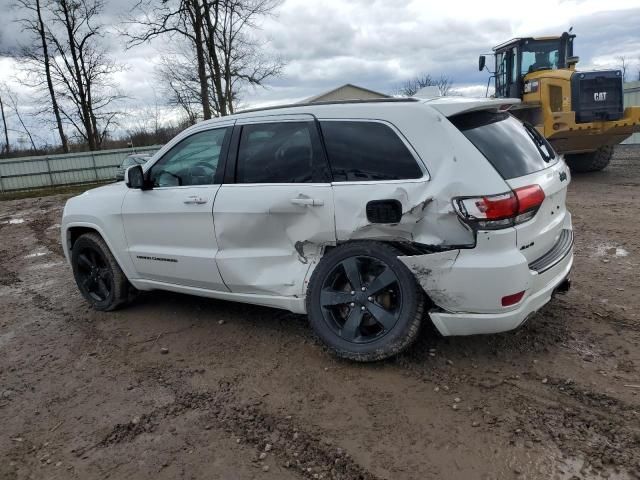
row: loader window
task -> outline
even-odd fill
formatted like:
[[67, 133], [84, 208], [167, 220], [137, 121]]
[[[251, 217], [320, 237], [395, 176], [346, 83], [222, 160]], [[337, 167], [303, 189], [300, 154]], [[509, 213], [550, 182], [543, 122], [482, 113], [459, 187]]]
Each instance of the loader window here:
[[465, 136], [487, 159], [504, 179], [511, 179], [530, 174], [546, 168], [557, 161], [550, 146], [540, 135], [533, 132], [523, 125], [519, 120], [507, 113], [484, 111], [477, 111], [454, 116], [449, 119]]
[[531, 41], [525, 42], [522, 46], [522, 51], [521, 74], [524, 75], [541, 70], [555, 69], [564, 68], [564, 55], [561, 54], [561, 42], [559, 38], [558, 40]]

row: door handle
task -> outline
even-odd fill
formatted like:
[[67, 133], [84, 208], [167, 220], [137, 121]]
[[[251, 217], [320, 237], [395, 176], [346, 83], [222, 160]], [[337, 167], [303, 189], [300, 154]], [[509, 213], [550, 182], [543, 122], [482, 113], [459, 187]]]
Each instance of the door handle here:
[[324, 205], [324, 201], [319, 199], [315, 199], [306, 197], [297, 197], [299, 198], [294, 198], [290, 200], [292, 204], [302, 206], [320, 206]]
[[192, 205], [196, 204], [206, 204], [208, 200], [204, 198], [197, 196], [189, 196], [185, 201], [184, 199], [184, 204], [188, 204]]

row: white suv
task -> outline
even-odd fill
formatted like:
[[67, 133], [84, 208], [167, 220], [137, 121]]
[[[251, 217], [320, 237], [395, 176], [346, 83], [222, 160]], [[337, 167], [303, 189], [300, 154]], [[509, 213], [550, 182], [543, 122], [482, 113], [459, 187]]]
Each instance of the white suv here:
[[340, 356], [363, 361], [382, 359], [402, 351], [415, 340], [426, 313], [443, 336], [501, 332], [518, 327], [557, 292], [568, 288], [568, 277], [573, 261], [571, 216], [564, 206], [570, 170], [539, 133], [508, 114], [509, 100], [443, 98], [430, 100], [408, 99], [304, 105], [251, 111], [199, 123], [172, 139], [143, 166], [129, 167], [125, 182], [94, 189], [67, 201], [62, 222], [62, 243], [82, 295], [98, 310], [112, 310], [124, 304], [136, 290], [160, 289], [281, 308], [308, 315], [315, 332], [328, 347]]

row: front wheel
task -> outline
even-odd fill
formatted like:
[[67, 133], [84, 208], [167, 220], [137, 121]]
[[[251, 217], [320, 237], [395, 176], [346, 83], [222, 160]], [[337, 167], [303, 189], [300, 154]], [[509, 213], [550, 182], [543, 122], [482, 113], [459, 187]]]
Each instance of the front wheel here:
[[565, 160], [572, 172], [577, 172], [579, 173], [601, 171], [608, 166], [613, 155], [614, 150], [614, 146], [604, 146], [593, 152], [577, 154], [565, 154]]
[[390, 245], [377, 242], [354, 242], [337, 247], [324, 256], [312, 275], [307, 294], [307, 309], [311, 325], [318, 336], [337, 356], [363, 362], [381, 360], [397, 354], [413, 343], [418, 335], [424, 312], [424, 295], [414, 276], [398, 258], [402, 253]]
[[101, 311], [109, 311], [114, 310], [128, 301], [131, 288], [127, 279], [103, 239], [97, 233], [88, 233], [80, 236], [73, 245], [71, 257], [74, 276], [78, 287], [84, 298], [91, 304], [94, 309]]

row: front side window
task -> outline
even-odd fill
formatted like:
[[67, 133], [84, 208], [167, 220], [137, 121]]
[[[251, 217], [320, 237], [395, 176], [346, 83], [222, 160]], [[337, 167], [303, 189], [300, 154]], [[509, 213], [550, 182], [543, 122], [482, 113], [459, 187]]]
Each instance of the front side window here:
[[399, 137], [389, 126], [379, 122], [351, 121], [321, 121], [321, 127], [333, 175], [334, 181], [400, 180], [421, 178], [423, 174], [414, 157], [407, 147]]
[[243, 125], [238, 152], [236, 183], [309, 183], [314, 181], [314, 168], [323, 161], [321, 146], [318, 141], [316, 128], [314, 122], [289, 122]]
[[196, 133], [184, 139], [176, 145], [151, 167], [150, 180], [154, 187], [167, 187], [214, 184], [220, 155], [226, 135], [231, 132], [229, 127]]

